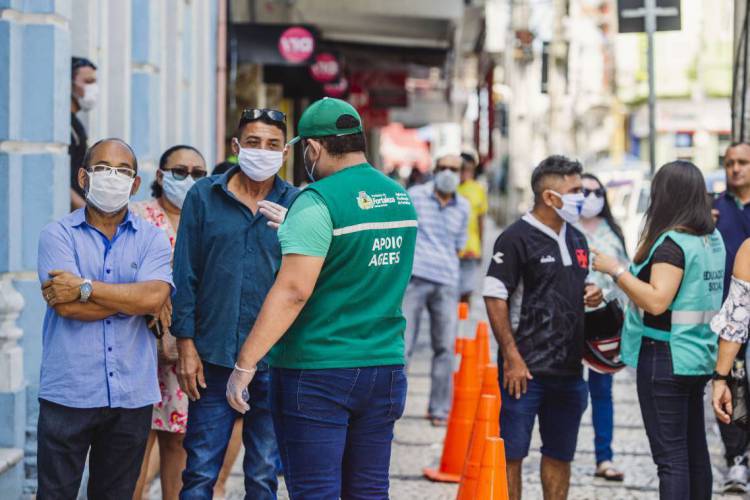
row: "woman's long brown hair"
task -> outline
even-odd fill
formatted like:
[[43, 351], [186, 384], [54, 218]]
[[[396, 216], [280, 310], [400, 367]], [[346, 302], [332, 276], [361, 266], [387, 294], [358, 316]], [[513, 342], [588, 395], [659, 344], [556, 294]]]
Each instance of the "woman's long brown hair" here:
[[692, 162], [680, 160], [663, 165], [653, 178], [651, 186], [650, 203], [645, 215], [646, 221], [634, 259], [635, 264], [641, 264], [647, 259], [652, 247], [663, 234], [671, 230], [675, 230], [696, 235], [706, 235], [714, 232], [715, 224], [711, 215], [711, 201], [706, 189], [704, 177], [700, 170]]

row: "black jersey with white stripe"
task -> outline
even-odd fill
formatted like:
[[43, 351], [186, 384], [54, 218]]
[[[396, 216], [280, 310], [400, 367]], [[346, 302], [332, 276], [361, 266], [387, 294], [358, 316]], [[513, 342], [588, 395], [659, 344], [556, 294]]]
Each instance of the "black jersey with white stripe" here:
[[[484, 285], [484, 296], [497, 298], [508, 301], [512, 330], [517, 347], [532, 375], [581, 376], [584, 338], [584, 291], [589, 265], [589, 251], [585, 236], [579, 230], [565, 223], [558, 235], [528, 212], [524, 217], [507, 228], [497, 239]], [[498, 362], [502, 363], [502, 353], [498, 354]]]

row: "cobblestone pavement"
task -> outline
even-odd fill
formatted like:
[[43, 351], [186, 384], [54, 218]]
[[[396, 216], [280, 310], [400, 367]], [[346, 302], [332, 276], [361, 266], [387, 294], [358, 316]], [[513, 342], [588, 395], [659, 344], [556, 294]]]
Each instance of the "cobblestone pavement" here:
[[[634, 372], [624, 371], [616, 376], [614, 387], [615, 415], [614, 447], [616, 464], [626, 472], [625, 482], [620, 484], [594, 478], [594, 451], [590, 407], [584, 417], [579, 435], [576, 459], [573, 465], [570, 494], [570, 499], [656, 499], [658, 494], [658, 483], [655, 467], [652, 461], [637, 401]], [[429, 391], [429, 350], [426, 332], [422, 332], [420, 344], [409, 372], [409, 390], [405, 415], [396, 425], [391, 464], [391, 498], [398, 500], [446, 500], [456, 498], [457, 485], [435, 483], [425, 480], [421, 468], [439, 465], [445, 429], [434, 428], [424, 419]], [[538, 433], [535, 428], [531, 454], [524, 464], [524, 499], [542, 499], [538, 470], [540, 458]], [[718, 487], [724, 472], [721, 443], [718, 438], [718, 431], [707, 413], [709, 444], [714, 465], [715, 498], [739, 499], [739, 496], [719, 495]], [[243, 499], [242, 473], [239, 461], [228, 483], [228, 499]], [[288, 498], [283, 484], [278, 498]], [[478, 312], [481, 307], [473, 307]]]
[[[611, 483], [593, 477], [594, 461], [593, 428], [591, 422], [590, 405], [583, 419], [579, 435], [577, 452], [572, 471], [570, 499], [587, 500], [653, 499], [658, 498], [658, 481], [642, 422], [636, 394], [634, 373], [627, 369], [615, 376], [614, 392], [615, 410], [614, 450], [616, 463], [626, 474], [624, 483]], [[421, 469], [439, 465], [445, 429], [434, 428], [424, 419], [429, 391], [429, 373], [430, 351], [427, 343], [429, 336], [427, 331], [422, 331], [419, 337], [420, 342], [409, 370], [409, 389], [405, 414], [396, 425], [391, 464], [391, 498], [398, 500], [446, 500], [456, 498], [457, 485], [433, 483], [423, 478]], [[739, 499], [739, 496], [719, 494], [719, 486], [725, 470], [722, 455], [723, 450], [707, 399], [706, 417], [709, 446], [712, 456], [715, 498]], [[523, 464], [524, 499], [542, 499], [541, 486], [539, 477], [540, 443], [538, 432], [535, 428], [530, 456]], [[240, 457], [227, 484], [227, 499], [242, 499], [244, 492]], [[471, 327], [472, 331], [477, 320], [486, 318], [482, 301], [478, 297], [472, 307]], [[288, 499], [282, 480], [279, 499]], [[154, 485], [152, 498], [158, 498], [158, 485]], [[498, 231], [490, 229], [488, 234], [497, 236]]]

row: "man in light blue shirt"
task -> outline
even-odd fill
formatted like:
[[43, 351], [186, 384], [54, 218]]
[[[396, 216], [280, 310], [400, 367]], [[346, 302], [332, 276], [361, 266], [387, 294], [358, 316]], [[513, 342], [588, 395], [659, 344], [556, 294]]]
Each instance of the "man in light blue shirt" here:
[[98, 142], [87, 151], [78, 180], [86, 195], [86, 206], [45, 227], [39, 238], [38, 272], [44, 298], [48, 305], [43, 327], [43, 348], [39, 394], [40, 406], [38, 441], [39, 498], [76, 498], [87, 454], [91, 453], [88, 498], [131, 498], [138, 476], [150, 427], [152, 405], [161, 400], [157, 379], [156, 337], [149, 331], [145, 315], [159, 315], [173, 287], [170, 262], [171, 248], [165, 233], [130, 213], [127, 204], [140, 185], [135, 156], [128, 145], [116, 138]]
[[407, 363], [413, 351], [420, 326], [420, 319], [425, 308], [429, 314], [433, 359], [431, 373], [431, 387], [428, 416], [434, 426], [445, 425], [451, 403], [451, 382], [453, 370], [453, 347], [457, 326], [459, 271], [459, 253], [466, 245], [470, 205], [468, 201], [456, 193], [459, 183], [462, 160], [458, 154], [442, 154], [436, 160], [434, 181], [411, 188], [409, 192], [419, 220], [412, 276], [404, 297], [403, 312], [406, 318], [405, 343]]

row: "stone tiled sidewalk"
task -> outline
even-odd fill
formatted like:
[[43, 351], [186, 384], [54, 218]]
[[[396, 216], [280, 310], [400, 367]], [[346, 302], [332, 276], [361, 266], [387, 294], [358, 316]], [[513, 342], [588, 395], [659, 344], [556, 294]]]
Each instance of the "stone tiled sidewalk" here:
[[[617, 484], [594, 478], [594, 451], [590, 409], [586, 412], [579, 435], [576, 459], [573, 465], [570, 499], [658, 499], [658, 482], [642, 423], [636, 395], [634, 374], [626, 370], [617, 375], [614, 386], [615, 418], [614, 447], [617, 465], [626, 472], [625, 483]], [[439, 465], [445, 429], [432, 428], [424, 418], [429, 390], [429, 346], [421, 343], [409, 371], [409, 390], [406, 411], [403, 418], [397, 423], [391, 461], [391, 498], [398, 500], [446, 500], [455, 498], [458, 486], [430, 482], [422, 477], [422, 468]], [[524, 499], [542, 499], [541, 486], [538, 474], [540, 455], [540, 442], [536, 428], [531, 453], [524, 465]], [[708, 420], [707, 430], [714, 468], [716, 498], [741, 498], [737, 496], [718, 495], [718, 487], [724, 471], [721, 455], [722, 450], [717, 431], [712, 420]], [[238, 462], [228, 484], [228, 499], [243, 499], [242, 473]], [[279, 498], [288, 498], [282, 485]], [[421, 340], [427, 342], [427, 335], [421, 335]]]

